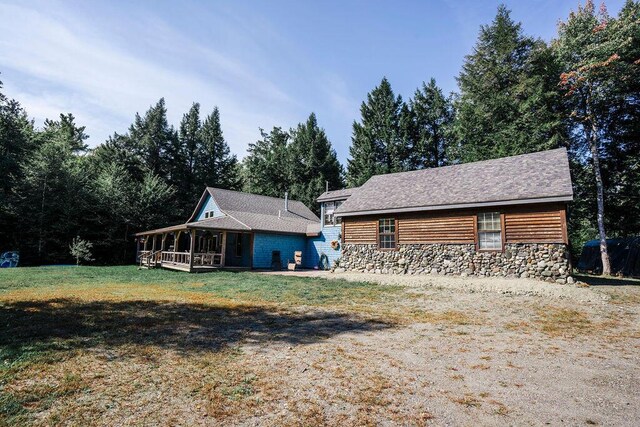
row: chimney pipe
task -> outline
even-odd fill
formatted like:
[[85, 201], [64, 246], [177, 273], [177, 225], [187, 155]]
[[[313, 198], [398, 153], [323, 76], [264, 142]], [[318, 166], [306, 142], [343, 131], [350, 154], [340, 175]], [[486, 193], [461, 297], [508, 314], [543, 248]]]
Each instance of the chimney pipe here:
[[328, 192], [329, 190], [329, 182], [327, 179], [325, 182], [325, 192]]
[[285, 192], [284, 204], [284, 208], [285, 212], [288, 212], [288, 192]]

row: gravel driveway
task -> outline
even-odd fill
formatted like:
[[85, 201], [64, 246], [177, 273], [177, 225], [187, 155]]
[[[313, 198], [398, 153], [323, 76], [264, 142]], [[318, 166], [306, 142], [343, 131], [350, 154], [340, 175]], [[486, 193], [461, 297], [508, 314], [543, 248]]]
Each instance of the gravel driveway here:
[[325, 277], [403, 286], [402, 295], [380, 307], [371, 307], [371, 315], [375, 317], [391, 304], [409, 314], [426, 312], [424, 317], [364, 333], [343, 333], [309, 345], [291, 346], [275, 344], [266, 346], [244, 345], [243, 350], [251, 359], [259, 378], [270, 378], [260, 383], [262, 410], [252, 416], [236, 418], [232, 423], [247, 425], [293, 425], [304, 419], [301, 425], [582, 425], [609, 425], [638, 426], [640, 422], [640, 286], [590, 288], [523, 280], [377, 275], [342, 273]]

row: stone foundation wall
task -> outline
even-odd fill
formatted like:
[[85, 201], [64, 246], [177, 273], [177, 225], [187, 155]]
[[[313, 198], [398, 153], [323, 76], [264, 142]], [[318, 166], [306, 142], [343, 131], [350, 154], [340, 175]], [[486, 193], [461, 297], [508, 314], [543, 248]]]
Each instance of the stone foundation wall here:
[[453, 244], [415, 244], [399, 245], [398, 251], [379, 251], [376, 245], [366, 245], [344, 244], [342, 248], [342, 255], [335, 265], [336, 271], [353, 271], [386, 274], [430, 274], [474, 276], [529, 277], [557, 283], [573, 283], [570, 273], [569, 253], [565, 244], [506, 244], [504, 252], [480, 252], [475, 250], [475, 245]]

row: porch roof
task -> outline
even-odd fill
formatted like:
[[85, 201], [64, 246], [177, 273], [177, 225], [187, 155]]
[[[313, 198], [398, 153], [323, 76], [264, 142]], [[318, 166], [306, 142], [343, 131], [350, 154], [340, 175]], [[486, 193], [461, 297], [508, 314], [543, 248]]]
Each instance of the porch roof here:
[[178, 231], [183, 231], [189, 229], [210, 229], [236, 231], [251, 231], [250, 228], [234, 218], [227, 216], [212, 218], [203, 220], [156, 229], [136, 233], [135, 236], [139, 236], [161, 234]]

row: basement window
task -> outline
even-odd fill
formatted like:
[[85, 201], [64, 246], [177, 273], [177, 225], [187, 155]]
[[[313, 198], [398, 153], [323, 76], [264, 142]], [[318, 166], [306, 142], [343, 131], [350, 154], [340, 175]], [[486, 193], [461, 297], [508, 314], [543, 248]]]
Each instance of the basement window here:
[[396, 249], [396, 223], [394, 218], [385, 218], [383, 219], [379, 219], [378, 226], [378, 249]]
[[478, 213], [478, 248], [481, 250], [502, 250], [502, 239], [501, 218], [500, 213], [494, 212], [490, 212], [486, 213]]

